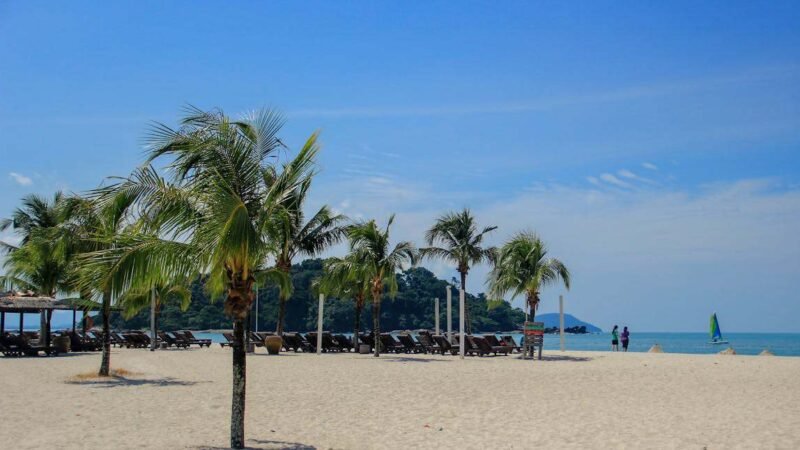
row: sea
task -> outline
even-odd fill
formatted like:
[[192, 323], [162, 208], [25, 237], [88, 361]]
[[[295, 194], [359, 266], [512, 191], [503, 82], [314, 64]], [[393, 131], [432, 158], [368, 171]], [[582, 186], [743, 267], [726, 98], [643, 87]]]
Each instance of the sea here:
[[[730, 344], [710, 345], [708, 333], [640, 332], [630, 334], [629, 352], [645, 352], [658, 343], [666, 353], [706, 354], [714, 354], [731, 347], [740, 355], [756, 355], [766, 349], [778, 356], [800, 356], [800, 333], [726, 333], [724, 337]], [[611, 338], [609, 333], [596, 333], [598, 334], [565, 335], [566, 349], [576, 351], [609, 351], [611, 347]], [[559, 335], [547, 334], [544, 338], [544, 350], [559, 350]], [[194, 333], [199, 338], [208, 338], [216, 342], [224, 342], [223, 336], [218, 333]], [[518, 333], [499, 333], [498, 336], [511, 334], [518, 343], [522, 336]], [[351, 337], [353, 333], [341, 333]]]

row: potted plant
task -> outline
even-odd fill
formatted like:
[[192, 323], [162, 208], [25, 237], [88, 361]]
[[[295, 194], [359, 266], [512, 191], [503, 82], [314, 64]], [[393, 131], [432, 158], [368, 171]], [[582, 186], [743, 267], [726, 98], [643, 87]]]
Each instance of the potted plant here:
[[267, 350], [270, 355], [278, 355], [283, 344], [282, 337], [274, 335], [272, 336], [267, 336], [265, 339], [265, 346]]

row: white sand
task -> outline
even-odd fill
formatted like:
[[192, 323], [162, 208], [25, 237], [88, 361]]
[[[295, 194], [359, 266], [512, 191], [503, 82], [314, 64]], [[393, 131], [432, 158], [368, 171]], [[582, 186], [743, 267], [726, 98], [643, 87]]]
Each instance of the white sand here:
[[[391, 356], [290, 354], [272, 358], [262, 353], [248, 358], [248, 394], [246, 431], [248, 445], [257, 448], [424, 448], [491, 449], [562, 448], [800, 448], [800, 358], [591, 352], [545, 352], [545, 361], [520, 360], [515, 357], [458, 358], [449, 356]], [[113, 350], [112, 366], [141, 373], [127, 379], [104, 382], [68, 382], [69, 376], [97, 370], [99, 354], [80, 354], [55, 358], [0, 358], [1, 405], [0, 438], [1, 448], [193, 448], [226, 447], [229, 435], [230, 385], [230, 350], [217, 348], [180, 351]]]

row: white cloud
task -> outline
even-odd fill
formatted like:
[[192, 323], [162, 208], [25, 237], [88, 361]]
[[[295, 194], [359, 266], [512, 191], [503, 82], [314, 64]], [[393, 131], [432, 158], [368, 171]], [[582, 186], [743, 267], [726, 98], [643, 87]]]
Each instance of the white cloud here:
[[657, 171], [659, 170], [658, 166], [655, 165], [655, 164], [648, 162], [644, 162], [640, 165], [645, 168], [650, 170]]
[[31, 178], [19, 173], [14, 172], [10, 172], [9, 175], [15, 182], [22, 186], [28, 186], [32, 185], [33, 181]]
[[600, 186], [601, 184], [600, 180], [596, 177], [592, 176], [587, 176], [586, 179], [589, 183], [594, 184], [592, 185]]
[[604, 173], [600, 175], [600, 179], [604, 181], [609, 184], [619, 187], [629, 189], [634, 187], [630, 184], [620, 179], [614, 175], [609, 173]]
[[616, 173], [621, 177], [649, 184], [656, 184], [653, 180], [638, 175], [626, 169], [621, 169]]

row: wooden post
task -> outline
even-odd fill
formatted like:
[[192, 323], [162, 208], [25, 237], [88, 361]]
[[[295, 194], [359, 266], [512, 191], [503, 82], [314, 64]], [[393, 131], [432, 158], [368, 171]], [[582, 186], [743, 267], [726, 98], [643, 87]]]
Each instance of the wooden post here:
[[76, 309], [73, 309], [72, 312], [73, 312], [72, 319], [72, 332], [74, 333], [76, 330]]
[[256, 299], [255, 303], [256, 307], [255, 314], [255, 332], [258, 333], [259, 331], [258, 312], [259, 314], [259, 289], [257, 283], [256, 285]]
[[[44, 338], [45, 346], [49, 348], [51, 344], [51, 322], [53, 310], [49, 309], [45, 311], [46, 327], [46, 334]], [[40, 341], [41, 343], [41, 338]]]
[[448, 283], [447, 288], [447, 302], [446, 309], [447, 331], [447, 338], [448, 342], [452, 342], [452, 314], [451, 309], [452, 298], [451, 287]]
[[151, 346], [150, 351], [155, 351], [157, 347], [156, 319], [156, 303], [155, 288], [151, 288], [151, 308], [150, 314], [151, 342]]
[[317, 350], [317, 354], [322, 354], [322, 344], [323, 322], [324, 295], [325, 294], [319, 294], [318, 316], [317, 339], [317, 344], [316, 342]]
[[23, 334], [24, 317], [24, 313], [20, 311], [19, 316], [19, 333], [21, 337]]
[[563, 295], [559, 295], [559, 314], [560, 336], [560, 351], [563, 352], [565, 351], [565, 340], [564, 317], [564, 310]]
[[46, 343], [47, 325], [46, 310], [40, 310], [40, 317], [39, 344], [42, 345]]
[[464, 359], [465, 353], [465, 331], [464, 327], [465, 323], [465, 294], [463, 289], [459, 288], [459, 329], [460, 333], [459, 346], [459, 354], [461, 359]]
[[4, 336], [5, 330], [5, 311], [0, 311], [0, 337]]
[[435, 334], [438, 335], [440, 334], [440, 318], [439, 303], [438, 298], [435, 298]]

